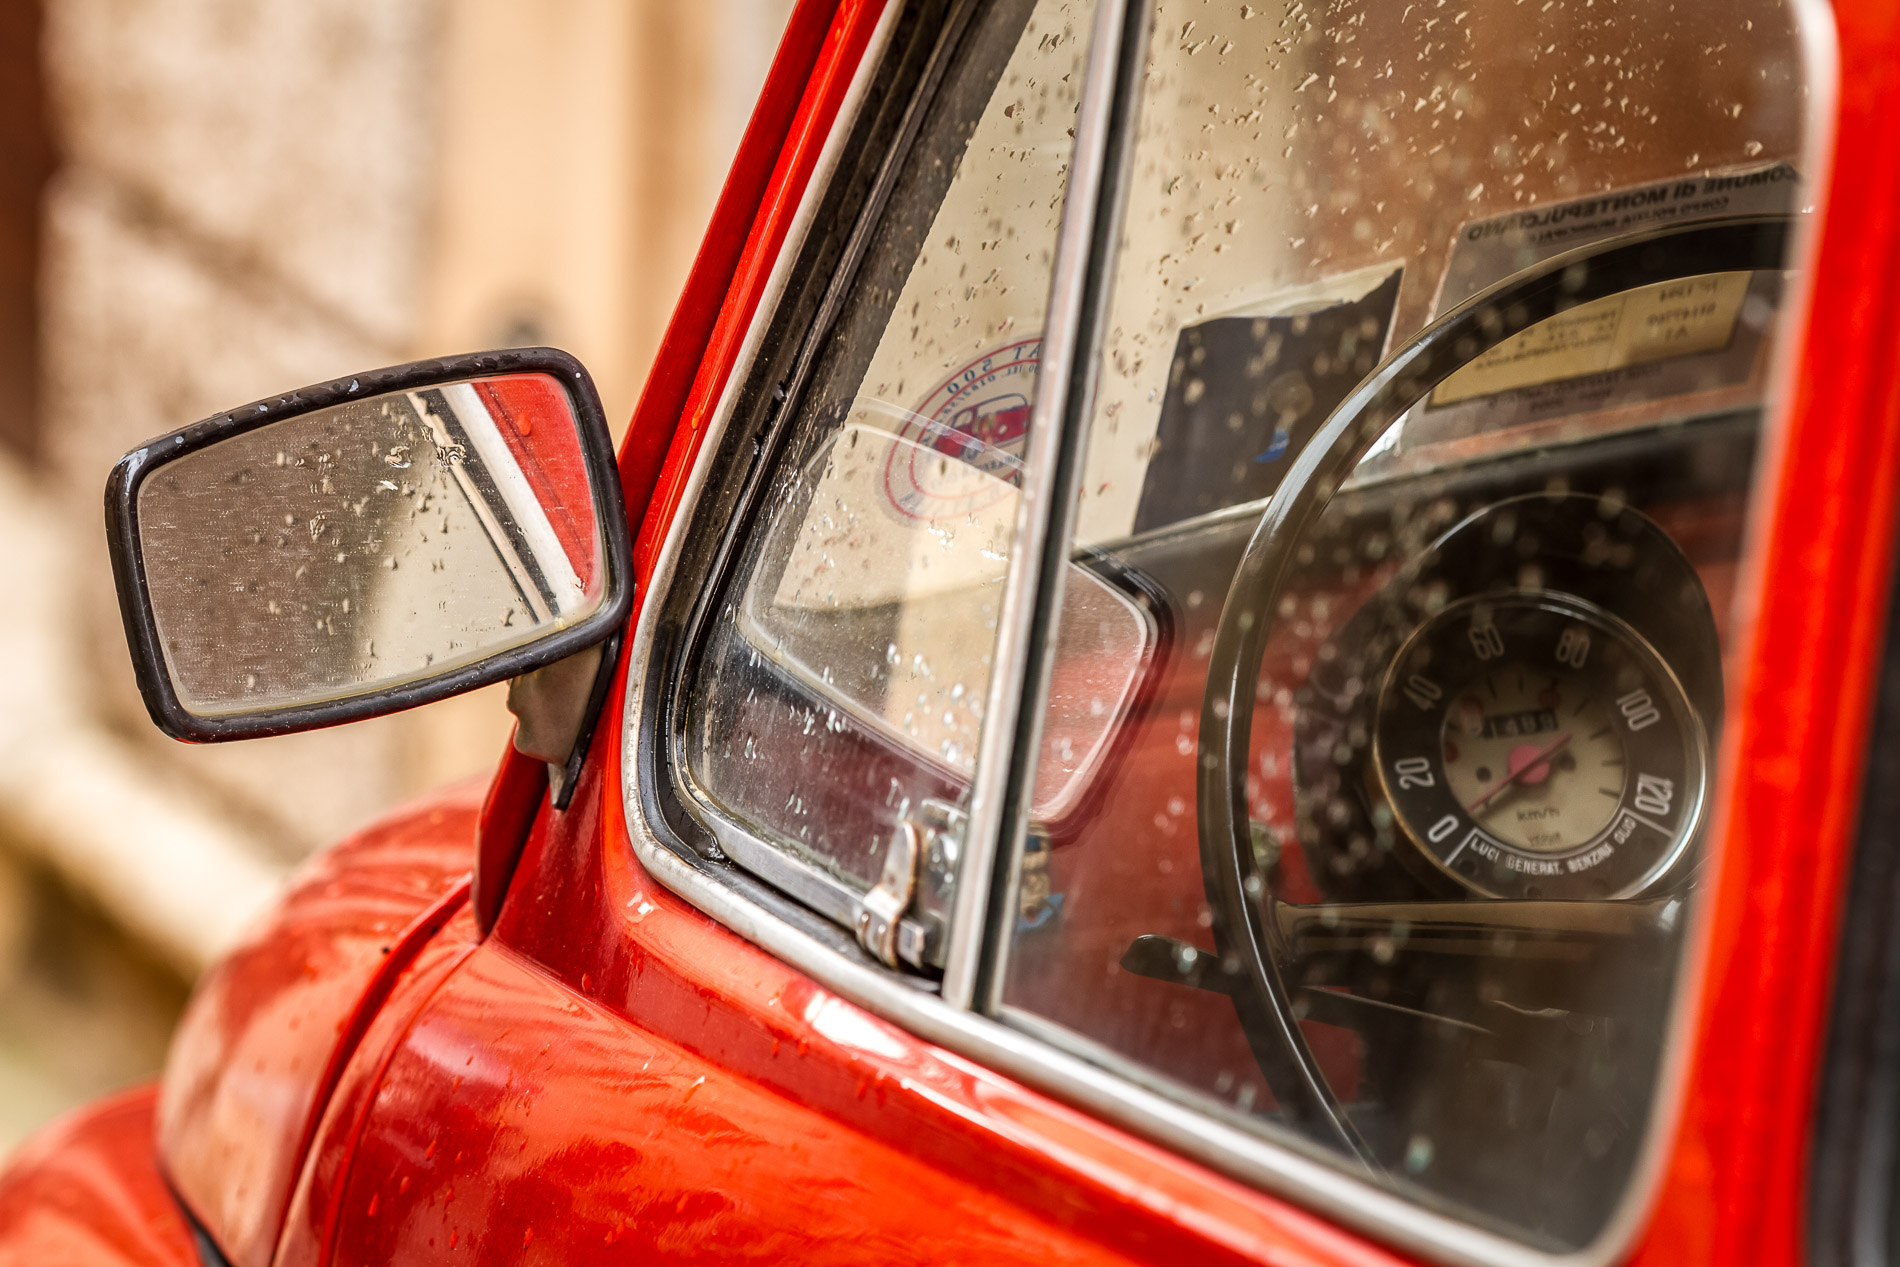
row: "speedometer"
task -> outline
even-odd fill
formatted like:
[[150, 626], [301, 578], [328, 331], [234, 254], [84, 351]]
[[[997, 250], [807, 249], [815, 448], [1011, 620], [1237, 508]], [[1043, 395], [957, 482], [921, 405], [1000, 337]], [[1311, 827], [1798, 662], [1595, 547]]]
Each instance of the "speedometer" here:
[[1706, 741], [1699, 721], [1675, 675], [1640, 633], [1607, 611], [1566, 593], [1528, 591], [1476, 597], [1451, 604], [1419, 627], [1391, 661], [1379, 693], [1373, 740], [1373, 774], [1403, 833], [1431, 864], [1480, 895], [1516, 898], [1587, 899], [1634, 895], [1668, 870], [1687, 846], [1699, 819], [1707, 776]]

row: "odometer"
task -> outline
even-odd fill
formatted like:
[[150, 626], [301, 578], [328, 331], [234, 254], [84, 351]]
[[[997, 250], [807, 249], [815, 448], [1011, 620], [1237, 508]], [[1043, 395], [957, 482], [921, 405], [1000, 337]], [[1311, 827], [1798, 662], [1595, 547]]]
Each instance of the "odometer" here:
[[1450, 605], [1417, 629], [1391, 662], [1379, 694], [1372, 754], [1376, 780], [1403, 833], [1430, 863], [1480, 895], [1516, 898], [1586, 899], [1634, 895], [1667, 871], [1692, 836], [1701, 811], [1708, 764], [1702, 728], [1675, 675], [1639, 633], [1613, 615], [1570, 595], [1540, 591], [1478, 597]]

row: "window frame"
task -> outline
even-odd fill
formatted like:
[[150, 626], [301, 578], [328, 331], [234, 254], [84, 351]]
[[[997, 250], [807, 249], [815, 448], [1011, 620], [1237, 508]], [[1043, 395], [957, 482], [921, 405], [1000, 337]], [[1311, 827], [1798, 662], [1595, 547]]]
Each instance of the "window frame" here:
[[[644, 771], [648, 746], [666, 756], [638, 782], [643, 808], [673, 849], [731, 872], [733, 881], [802, 923], [819, 914], [813, 932], [865, 964], [877, 964], [851, 933], [868, 909], [863, 894], [788, 852], [720, 809], [694, 778], [684, 750], [686, 673], [704, 650], [726, 584], [739, 564], [749, 529], [794, 427], [789, 425], [844, 304], [938, 86], [978, 6], [975, 0], [927, 0], [888, 9], [853, 87], [854, 100], [868, 103], [855, 118], [847, 108], [828, 139], [825, 163], [834, 169], [812, 183], [820, 203], [803, 242], [787, 242], [778, 267], [795, 258], [779, 302], [755, 320], [756, 352], [736, 370], [706, 449], [729, 474], [680, 513], [706, 530], [694, 536], [705, 543], [683, 564], [693, 580], [664, 594], [669, 620], [645, 669], [658, 706], [640, 741]], [[911, 988], [934, 989], [960, 1010], [969, 1008], [984, 947], [982, 928], [1002, 815], [996, 808], [1014, 749], [1028, 630], [1007, 613], [1031, 611], [1035, 571], [1012, 560], [1005, 578], [1001, 625], [955, 882], [943, 931], [946, 965], [941, 983], [901, 970]], [[1092, 270], [1093, 225], [1065, 206], [1056, 248], [1033, 418], [1063, 409], [1076, 339], [1074, 310]], [[1018, 509], [1019, 557], [1039, 553], [1047, 519], [1032, 510], [1047, 498], [1052, 474], [1034, 475], [1060, 441], [1061, 426], [1031, 425], [1030, 474]], [[1089, 61], [1084, 90], [1069, 192], [1086, 181], [1099, 190], [1107, 171], [1099, 147], [1092, 165], [1081, 158], [1089, 136], [1102, 132], [1086, 118], [1104, 112], [1124, 81], [1111, 65], [1104, 75]], [[1102, 39], [1101, 11], [1133, 6], [1134, 0], [1101, 0], [1088, 57], [1124, 47]], [[920, 920], [905, 917], [896, 935], [900, 947], [922, 947], [930, 932]], [[897, 64], [916, 57], [925, 54], [908, 78]], [[848, 167], [842, 155], [878, 155]], [[892, 122], [892, 97], [903, 101]]]
[[[904, 51], [895, 30], [922, 6], [914, 0], [892, 0], [865, 52], [708, 430], [650, 578], [658, 600], [645, 606], [634, 632], [624, 714], [623, 814], [636, 857], [655, 879], [708, 916], [851, 1001], [915, 1034], [1195, 1161], [1400, 1250], [1441, 1262], [1506, 1267], [1605, 1267], [1628, 1253], [1660, 1188], [1664, 1145], [1681, 1110], [1694, 1005], [1707, 970], [1706, 905], [1698, 909], [1683, 959], [1665, 1071], [1642, 1156], [1612, 1220], [1593, 1244], [1568, 1253], [1546, 1250], [1405, 1196], [1284, 1131], [1257, 1132], [1208, 1113], [1157, 1076], [1111, 1053], [1001, 1013], [998, 973], [1027, 821], [1021, 813], [1038, 720], [1021, 707], [1033, 683], [1046, 676], [1068, 542], [1073, 515], [1105, 305], [1132, 154], [1133, 122], [1154, 15], [1150, 0], [1101, 0], [1091, 38], [1032, 425], [1029, 470], [1000, 619], [1002, 625], [958, 882], [944, 985], [883, 966], [847, 930], [733, 861], [730, 848], [686, 806], [680, 705], [698, 620], [710, 611], [749, 521], [731, 512], [770, 476], [794, 362], [809, 370], [824, 323], [835, 313], [850, 272], [816, 265], [862, 247], [877, 221], [871, 198], [853, 204], [840, 194], [862, 171], [840, 161], [878, 108], [872, 86]], [[1807, 129], [1809, 152], [1823, 155], [1835, 108], [1831, 58], [1811, 36], [1833, 34], [1832, 15], [1821, 0], [1794, 0], [1813, 92]], [[1779, 373], [1769, 393], [1770, 417], [1786, 414], [1790, 375]], [[884, 191], [905, 153], [894, 143], [875, 164]], [[1814, 234], [1806, 234], [1791, 266], [1812, 266]], [[776, 847], [727, 822], [747, 842], [795, 863]], [[914, 94], [902, 107], [907, 123], [923, 103]]]
[[1866, 765], [1837, 940], [1835, 976], [1813, 1120], [1812, 1157], [1808, 1167], [1809, 1249], [1814, 1264], [1847, 1267], [1882, 1267], [1900, 1260], [1900, 1208], [1893, 1199], [1900, 1186], [1900, 924], [1900, 785], [1879, 776], [1900, 754], [1900, 571], [1890, 579], [1881, 667], [1873, 677], [1877, 692], [1863, 751]]
[[[868, 966], [878, 964], [849, 933], [862, 909], [861, 895], [723, 813], [693, 777], [685, 753], [684, 689], [689, 670], [705, 646], [720, 593], [739, 562], [746, 534], [793, 427], [781, 425], [799, 400], [873, 235], [933, 90], [975, 5], [965, 0], [924, 0], [915, 4], [892, 4], [881, 17], [800, 209], [799, 219], [775, 263], [772, 289], [748, 332], [749, 353], [736, 367], [699, 464], [731, 473], [683, 500], [675, 524], [695, 521], [709, 530], [695, 535], [700, 548], [681, 567], [691, 580], [667, 587], [660, 600], [670, 619], [643, 667], [658, 705], [640, 738], [641, 806], [673, 851], [709, 869], [759, 904], [821, 939], [829, 949]], [[907, 936], [920, 937], [922, 928], [908, 919]]]

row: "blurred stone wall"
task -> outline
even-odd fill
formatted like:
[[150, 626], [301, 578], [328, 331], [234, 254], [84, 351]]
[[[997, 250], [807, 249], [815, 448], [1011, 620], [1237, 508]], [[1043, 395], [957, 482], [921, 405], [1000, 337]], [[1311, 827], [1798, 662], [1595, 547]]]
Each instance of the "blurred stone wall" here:
[[[42, 453], [66, 513], [95, 521], [105, 471], [134, 443], [192, 420], [283, 389], [405, 359], [420, 343], [442, 20], [433, 0], [50, 0], [44, 49], [61, 162], [46, 199], [42, 278]], [[405, 753], [417, 742], [414, 719], [247, 744], [187, 747], [164, 740], [149, 724], [133, 687], [108, 574], [88, 567], [80, 600], [95, 709], [177, 777], [201, 788], [277, 857], [289, 858], [357, 823], [413, 786]]]
[[[522, 343], [563, 345], [591, 366], [613, 420], [627, 418], [783, 25], [791, 0], [42, 0], [39, 40], [43, 104], [55, 155], [37, 227], [37, 407], [0, 431], [0, 593], [0, 653], [32, 669], [0, 684], [0, 1143], [68, 1098], [151, 1067], [187, 982], [269, 898], [295, 861], [412, 795], [450, 779], [487, 777], [509, 732], [500, 687], [379, 721], [271, 740], [193, 747], [167, 741], [151, 727], [135, 691], [102, 542], [101, 490], [112, 461], [138, 442], [225, 408], [308, 383], [422, 356]], [[133, 1057], [16, 1106], [8, 1088], [35, 1084], [8, 1072], [16, 1034], [64, 1014], [94, 1018], [66, 1027], [94, 1042], [117, 1008]], [[40, 1001], [47, 961], [114, 963], [60, 1009]]]

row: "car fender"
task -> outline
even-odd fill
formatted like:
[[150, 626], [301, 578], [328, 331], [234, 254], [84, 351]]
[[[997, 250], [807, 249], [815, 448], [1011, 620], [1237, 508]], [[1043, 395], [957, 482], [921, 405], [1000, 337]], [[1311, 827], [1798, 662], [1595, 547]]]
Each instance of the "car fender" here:
[[0, 1177], [0, 1262], [72, 1265], [76, 1267], [197, 1267], [192, 1228], [156, 1168], [153, 1135], [155, 1086], [145, 1085], [89, 1105], [43, 1129], [17, 1151]]
[[373, 1018], [420, 953], [467, 902], [482, 789], [465, 784], [400, 811], [312, 859], [250, 936], [201, 981], [178, 1028], [156, 1104], [156, 1137], [163, 1172], [191, 1212], [236, 1267], [263, 1267], [270, 1262], [289, 1201], [318, 1122]]

